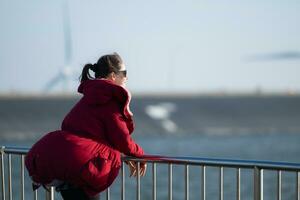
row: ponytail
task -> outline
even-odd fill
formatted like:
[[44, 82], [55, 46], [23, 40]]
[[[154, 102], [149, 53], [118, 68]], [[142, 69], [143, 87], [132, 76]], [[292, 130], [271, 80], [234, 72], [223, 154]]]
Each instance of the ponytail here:
[[80, 77], [80, 81], [81, 83], [87, 80], [91, 80], [94, 78], [90, 75], [89, 70], [90, 69], [94, 68], [93, 67], [93, 65], [89, 63], [90, 64], [86, 64], [83, 68], [82, 73]]

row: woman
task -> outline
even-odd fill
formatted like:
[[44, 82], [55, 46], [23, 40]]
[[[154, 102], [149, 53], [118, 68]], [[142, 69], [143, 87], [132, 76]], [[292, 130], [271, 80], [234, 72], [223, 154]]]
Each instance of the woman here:
[[[99, 193], [109, 187], [117, 176], [121, 165], [121, 153], [126, 155], [138, 157], [144, 154], [143, 149], [137, 144], [133, 140], [130, 135], [134, 129], [134, 125], [131, 112], [129, 108], [130, 98], [130, 94], [125, 88], [127, 79], [125, 66], [120, 56], [116, 53], [109, 55], [105, 55], [100, 58], [96, 64], [86, 64], [83, 69], [81, 77], [81, 83], [77, 91], [84, 95], [66, 116], [62, 123], [61, 129], [47, 134], [36, 143], [33, 146], [26, 157], [25, 163], [29, 173], [36, 187], [40, 185], [52, 186], [56, 186], [64, 199], [99, 199]], [[129, 167], [132, 175], [136, 175], [136, 168], [134, 163], [129, 162]], [[140, 175], [144, 176], [146, 169], [146, 164], [141, 162]], [[94, 78], [90, 75], [89, 70], [94, 71]]]

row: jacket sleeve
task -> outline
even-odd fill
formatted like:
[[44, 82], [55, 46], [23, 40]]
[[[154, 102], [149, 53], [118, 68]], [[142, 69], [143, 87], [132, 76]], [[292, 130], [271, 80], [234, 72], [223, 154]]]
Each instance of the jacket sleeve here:
[[118, 111], [114, 110], [108, 115], [104, 116], [105, 120], [104, 119], [107, 133], [106, 135], [109, 141], [113, 146], [115, 148], [126, 155], [138, 157], [143, 155], [144, 153], [143, 149], [137, 144], [135, 142], [130, 135], [130, 134], [129, 130], [127, 126], [125, 117]]

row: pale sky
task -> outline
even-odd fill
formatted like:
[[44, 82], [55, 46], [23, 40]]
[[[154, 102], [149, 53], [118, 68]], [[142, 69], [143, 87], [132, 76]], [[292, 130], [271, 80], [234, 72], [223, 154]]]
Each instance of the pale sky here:
[[[237, 91], [250, 92], [259, 86], [265, 91], [282, 91], [291, 90], [300, 91], [300, 2], [295, 0], [280, 1], [276, 0], [221, 1], [181, 0], [155, 0], [151, 1], [135, 0], [116, 0], [108, 1], [92, 0], [88, 1], [74, 0], [68, 0], [69, 5], [72, 47], [72, 58], [70, 66], [79, 71], [86, 62], [95, 63], [102, 54], [117, 52], [121, 55], [127, 67], [129, 76], [128, 87], [134, 92], [194, 92]], [[65, 66], [62, 1], [57, 0], [46, 1], [30, 0], [23, 1], [11, 0], [0, 0], [0, 93], [15, 92], [29, 93], [42, 91], [46, 84]], [[263, 60], [249, 61], [251, 57], [285, 53], [290, 52], [297, 54], [293, 59]], [[75, 91], [79, 81], [73, 81], [69, 91]], [[58, 84], [52, 90], [57, 92], [63, 88]]]

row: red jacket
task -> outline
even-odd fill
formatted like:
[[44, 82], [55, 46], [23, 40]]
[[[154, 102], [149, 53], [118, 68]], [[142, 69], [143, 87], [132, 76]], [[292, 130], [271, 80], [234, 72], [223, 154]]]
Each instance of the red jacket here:
[[121, 164], [121, 159], [120, 152], [128, 155], [137, 157], [144, 154], [142, 148], [134, 142], [130, 135], [134, 129], [134, 125], [131, 113], [128, 106], [130, 101], [130, 95], [123, 87], [116, 85], [112, 81], [96, 79], [83, 82], [77, 90], [84, 95], [80, 100], [67, 115], [63, 121], [61, 129], [47, 134], [36, 143], [33, 146], [26, 157], [25, 163], [28, 170], [29, 174], [36, 183], [48, 184], [54, 180], [60, 180], [70, 183], [83, 189], [89, 196], [93, 196], [109, 187], [118, 174]]

